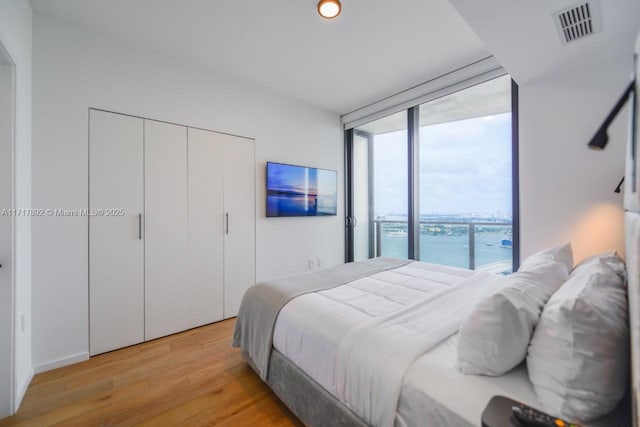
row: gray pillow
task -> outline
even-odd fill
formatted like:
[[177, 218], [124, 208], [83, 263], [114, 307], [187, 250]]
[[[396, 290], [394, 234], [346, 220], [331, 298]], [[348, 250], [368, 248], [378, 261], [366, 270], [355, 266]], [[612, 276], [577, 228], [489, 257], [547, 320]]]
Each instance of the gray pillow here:
[[629, 338], [626, 290], [624, 279], [603, 261], [590, 264], [569, 279], [548, 301], [533, 335], [528, 351], [527, 361], [529, 376], [539, 400], [547, 413], [577, 422], [588, 422], [613, 410], [624, 396], [629, 377]]
[[457, 351], [457, 368], [463, 373], [496, 376], [506, 373], [524, 360], [532, 333], [546, 302], [568, 277], [565, 264], [551, 261], [531, 267], [527, 270], [514, 273], [506, 278], [507, 283], [501, 290], [480, 302], [462, 324], [459, 333]]

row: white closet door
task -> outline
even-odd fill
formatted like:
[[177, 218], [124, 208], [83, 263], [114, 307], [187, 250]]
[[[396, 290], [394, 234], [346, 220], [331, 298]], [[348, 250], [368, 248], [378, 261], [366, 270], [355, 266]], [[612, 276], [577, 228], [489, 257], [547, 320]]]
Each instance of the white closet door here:
[[189, 128], [188, 133], [188, 260], [189, 270], [187, 295], [189, 300], [190, 327], [196, 327], [223, 319], [223, 154], [224, 134]]
[[89, 210], [112, 209], [122, 209], [124, 214], [120, 216], [89, 216], [90, 340], [90, 354], [94, 355], [144, 341], [144, 245], [142, 240], [139, 219], [143, 212], [143, 119], [105, 112], [90, 110]]
[[254, 284], [255, 280], [255, 179], [254, 140], [226, 135], [224, 149], [224, 197], [225, 223], [224, 258], [224, 318], [236, 316], [244, 293], [248, 287]]
[[149, 120], [145, 120], [145, 292], [145, 339], [149, 340], [184, 330], [189, 328], [189, 298], [186, 288], [188, 264], [187, 257], [187, 133], [186, 127]]

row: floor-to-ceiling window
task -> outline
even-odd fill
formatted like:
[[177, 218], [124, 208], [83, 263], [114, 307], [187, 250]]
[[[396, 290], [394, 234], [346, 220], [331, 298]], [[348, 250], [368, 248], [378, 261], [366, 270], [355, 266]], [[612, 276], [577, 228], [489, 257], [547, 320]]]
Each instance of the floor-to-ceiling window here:
[[514, 137], [512, 131], [512, 82], [509, 76], [503, 76], [415, 106], [403, 111], [360, 125], [353, 129], [350, 140], [352, 157], [351, 167], [353, 208], [350, 221], [353, 246], [353, 259], [358, 260], [378, 256], [407, 257], [440, 264], [499, 272], [511, 270], [514, 263], [514, 242], [517, 238], [517, 228], [514, 234], [514, 196], [517, 192], [517, 178], [513, 162]]

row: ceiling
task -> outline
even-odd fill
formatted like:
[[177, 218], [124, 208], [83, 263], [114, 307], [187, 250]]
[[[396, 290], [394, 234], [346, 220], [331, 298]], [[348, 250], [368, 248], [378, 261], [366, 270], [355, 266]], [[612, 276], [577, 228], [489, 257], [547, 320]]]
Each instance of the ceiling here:
[[[506, 75], [422, 104], [419, 108], [419, 123], [420, 127], [481, 117], [485, 117], [511, 112], [511, 77]], [[358, 130], [377, 135], [407, 129], [407, 115], [406, 110], [365, 124], [357, 127]]]
[[35, 11], [127, 41], [266, 89], [274, 91], [339, 114], [343, 114], [490, 55], [488, 51], [447, 0], [343, 0], [343, 13], [335, 20], [323, 20], [316, 12], [317, 0], [57, 0], [30, 0]]
[[554, 13], [583, 2], [579, 0], [547, 0], [525, 1], [503, 0], [449, 0], [491, 50], [496, 58], [519, 84], [535, 80], [551, 74], [564, 73], [573, 73], [583, 69], [626, 58], [631, 62], [631, 56], [634, 50], [634, 41], [640, 27], [640, 2], [636, 0], [589, 0], [593, 7], [600, 10], [602, 18], [602, 32], [563, 45], [557, 33], [552, 17]]

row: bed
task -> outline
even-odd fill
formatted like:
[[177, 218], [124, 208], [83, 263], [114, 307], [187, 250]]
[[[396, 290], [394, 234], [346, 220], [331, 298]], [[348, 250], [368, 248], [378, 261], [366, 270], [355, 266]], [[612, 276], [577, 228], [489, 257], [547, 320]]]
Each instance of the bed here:
[[[500, 279], [485, 273], [412, 261], [379, 258], [257, 285], [249, 289], [245, 295], [236, 324], [233, 345], [241, 347], [244, 358], [286, 405], [308, 426], [399, 426], [468, 427], [481, 425], [481, 413], [493, 395], [504, 395], [541, 410], [540, 378], [535, 378], [533, 351], [537, 335], [547, 332], [547, 338], [559, 339], [563, 323], [543, 323], [548, 306], [555, 306], [568, 283], [592, 280], [578, 274], [575, 279], [572, 259], [566, 264], [571, 276], [547, 301], [528, 346], [526, 360], [500, 376], [462, 375], [455, 361], [468, 318], [476, 303], [501, 286]], [[635, 108], [627, 151], [625, 197], [625, 237], [627, 266], [618, 258], [622, 267], [603, 273], [603, 267], [591, 265], [603, 277], [608, 274], [620, 283], [617, 288], [605, 288], [597, 279], [593, 288], [600, 293], [593, 313], [608, 310], [598, 321], [617, 323], [618, 341], [611, 341], [605, 332], [595, 342], [595, 349], [572, 364], [579, 367], [591, 357], [602, 363], [602, 354], [613, 353], [610, 363], [602, 372], [588, 371], [596, 379], [593, 398], [599, 399], [617, 376], [616, 400], [597, 418], [583, 425], [608, 427], [629, 426], [640, 427], [640, 227], [640, 169], [637, 126], [640, 110]], [[557, 366], [548, 366], [547, 377], [562, 373], [566, 361], [560, 358]], [[640, 40], [638, 36], [635, 50], [640, 56]], [[636, 79], [634, 102], [640, 88]]]
[[[505, 395], [535, 407], [540, 406], [523, 364], [499, 377], [464, 375], [455, 366], [458, 327], [475, 304], [502, 284], [499, 277], [464, 269], [413, 261], [380, 258], [341, 266], [338, 277], [330, 270], [290, 277], [281, 282], [263, 284], [270, 292], [253, 288], [245, 298], [255, 303], [244, 305], [237, 322], [234, 343], [241, 347], [246, 360], [279, 397], [308, 426], [361, 426], [370, 425], [471, 427], [480, 425], [481, 414], [492, 395]], [[625, 408], [623, 404], [618, 412], [590, 424], [594, 426], [624, 425]], [[345, 374], [367, 362], [374, 349], [383, 355], [376, 357], [377, 368], [367, 369], [349, 380], [344, 379]], [[358, 337], [362, 330], [379, 328], [393, 337], [377, 345], [379, 330], [370, 341]], [[271, 328], [263, 328], [271, 322], [255, 312], [257, 306], [271, 306], [277, 312]], [[271, 349], [266, 356], [255, 349], [256, 344], [246, 339], [252, 334], [261, 339], [270, 334], [272, 341], [257, 343], [258, 347]], [[413, 324], [414, 331], [406, 333], [397, 328], [399, 317], [402, 325]], [[416, 336], [430, 335], [435, 328], [435, 333], [423, 343], [415, 344]], [[282, 290], [294, 285], [295, 290], [285, 297]], [[422, 308], [422, 315], [408, 314], [417, 306]], [[273, 286], [281, 289], [273, 295]], [[388, 323], [397, 323], [390, 330]]]
[[[404, 266], [375, 274], [329, 290], [303, 295], [293, 300], [282, 308], [274, 330], [274, 348], [335, 398], [338, 398], [335, 381], [336, 352], [340, 342], [351, 328], [422, 298], [427, 298], [449, 288], [457, 286], [474, 275], [473, 271], [419, 262], [413, 262]], [[532, 388], [519, 388], [527, 374], [521, 367], [509, 375], [492, 381], [480, 376], [471, 377], [460, 374], [454, 367], [457, 335], [453, 334], [446, 338], [414, 361], [405, 374], [398, 402], [395, 425], [402, 426], [429, 425], [475, 426], [486, 403], [480, 396], [498, 394], [516, 395], [521, 401], [532, 401], [534, 397]], [[322, 313], [323, 322], [308, 313]]]

